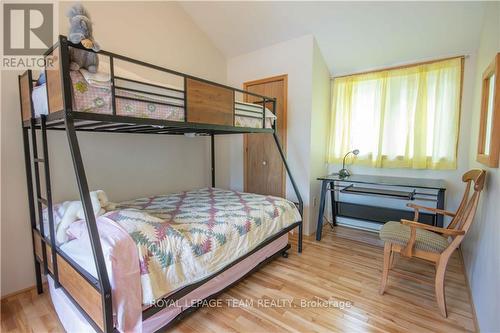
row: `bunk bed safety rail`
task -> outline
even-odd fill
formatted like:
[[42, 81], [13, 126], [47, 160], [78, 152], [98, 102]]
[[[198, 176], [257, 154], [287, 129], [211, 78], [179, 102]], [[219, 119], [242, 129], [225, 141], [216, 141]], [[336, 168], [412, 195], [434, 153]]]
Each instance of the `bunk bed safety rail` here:
[[[62, 64], [69, 61], [70, 48], [84, 49], [87, 53], [95, 51], [86, 49], [80, 44], [73, 44], [61, 35], [59, 41], [45, 53], [45, 57], [52, 57], [52, 67], [45, 70], [46, 76], [47, 113], [50, 114], [65, 110], [64, 113], [81, 112], [124, 116], [138, 118], [159, 119], [179, 122], [232, 127], [241, 127], [271, 129], [276, 113], [272, 102], [273, 98], [211, 81], [103, 50], [96, 52], [100, 58], [101, 67], [107, 67], [97, 75], [83, 71], [72, 71]], [[38, 116], [37, 111], [31, 114], [23, 113], [23, 120]], [[29, 103], [29, 94], [25, 93], [22, 97], [24, 103]], [[150, 81], [149, 77], [162, 78], [161, 82]], [[132, 73], [125, 68], [134, 67]], [[142, 73], [148, 73], [146, 79]], [[79, 114], [74, 115], [76, 120]], [[237, 95], [242, 98], [238, 100]]]

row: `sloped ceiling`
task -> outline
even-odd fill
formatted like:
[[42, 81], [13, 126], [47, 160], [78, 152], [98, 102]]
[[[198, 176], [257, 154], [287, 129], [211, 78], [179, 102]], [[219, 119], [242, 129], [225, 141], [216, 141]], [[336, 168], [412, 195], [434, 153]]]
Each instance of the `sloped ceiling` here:
[[369, 69], [441, 56], [466, 55], [475, 52], [478, 46], [484, 4], [480, 2], [182, 2], [181, 6], [207, 34], [221, 51], [229, 58], [307, 34], [314, 35], [332, 75], [346, 74]]

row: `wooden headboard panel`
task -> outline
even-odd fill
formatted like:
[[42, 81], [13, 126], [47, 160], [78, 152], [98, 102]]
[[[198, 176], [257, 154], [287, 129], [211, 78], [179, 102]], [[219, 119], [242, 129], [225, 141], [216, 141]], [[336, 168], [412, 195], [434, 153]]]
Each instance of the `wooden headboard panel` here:
[[62, 87], [61, 77], [60, 60], [60, 47], [56, 47], [49, 56], [53, 57], [53, 68], [47, 69], [46, 74], [47, 87], [48, 95], [48, 103], [49, 113], [58, 111], [63, 110], [64, 106], [63, 102]]
[[186, 114], [188, 122], [210, 124], [233, 126], [234, 119], [234, 94], [232, 90], [227, 88], [215, 85], [194, 79], [188, 78], [186, 81]]
[[31, 104], [31, 89], [32, 91], [31, 73], [27, 71], [19, 77], [19, 84], [21, 103], [21, 112], [23, 121], [30, 120], [32, 115]]

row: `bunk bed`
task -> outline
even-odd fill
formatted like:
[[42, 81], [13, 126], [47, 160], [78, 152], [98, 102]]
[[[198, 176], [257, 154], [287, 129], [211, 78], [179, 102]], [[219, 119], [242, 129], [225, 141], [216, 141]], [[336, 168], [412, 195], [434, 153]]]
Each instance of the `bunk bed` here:
[[[100, 57], [107, 59], [108, 73], [102, 76], [70, 70], [69, 49], [84, 47], [70, 43], [65, 36], [59, 36], [58, 42], [44, 54], [54, 65], [44, 70], [45, 83], [39, 84], [30, 70], [19, 76], [21, 113], [30, 216], [37, 287], [39, 293], [43, 293], [42, 274], [47, 275], [51, 296], [58, 315], [68, 319], [72, 328], [79, 330], [87, 326], [99, 332], [131, 330], [154, 331], [165, 328], [277, 256], [287, 256], [289, 232], [298, 228], [297, 247], [302, 252], [302, 225], [303, 203], [297, 186], [292, 176], [276, 130], [275, 99], [206, 80], [106, 51], [97, 52]], [[76, 131], [85, 132], [130, 133], [209, 136], [211, 145], [211, 187], [192, 191], [139, 199], [117, 204], [102, 216], [95, 216]], [[219, 189], [215, 188], [215, 134], [266, 133], [272, 135], [296, 195], [297, 203], [280, 198]], [[56, 233], [59, 206], [52, 201], [47, 133], [48, 129], [66, 132], [80, 195], [84, 218], [71, 224], [73, 238], [65, 243], [59, 243]], [[167, 275], [158, 277], [168, 288], [155, 290], [158, 280], [145, 285], [143, 272], [147, 268], [141, 248], [126, 231], [138, 216], [145, 220], [144, 225], [163, 235], [171, 247], [171, 253], [160, 261], [180, 264], [174, 261], [191, 250], [204, 265], [187, 266], [183, 272], [191, 278], [177, 277], [162, 266]], [[214, 232], [214, 228], [239, 231], [240, 236], [258, 230], [246, 246], [237, 238], [232, 246], [216, 252], [216, 241], [197, 243], [190, 238], [204, 228], [222, 244], [231, 243], [224, 231]], [[117, 62], [138, 66], [153, 74], [142, 77], [131, 75], [118, 66]], [[110, 256], [126, 258], [116, 262], [141, 273], [120, 276], [119, 270], [110, 266]], [[129, 242], [129, 256], [116, 252], [109, 240], [116, 240], [122, 232], [121, 242]], [[173, 85], [148, 79], [159, 74], [172, 76], [182, 84]], [[223, 211], [217, 218], [201, 214], [198, 207], [212, 211]], [[175, 219], [191, 214], [197, 219], [175, 225]], [[131, 317], [124, 307], [139, 310], [139, 323]], [[159, 242], [143, 245], [143, 252], [149, 253]], [[42, 155], [38, 152], [37, 131], [41, 131]], [[190, 250], [182, 251], [187, 239]], [[126, 288], [128, 297], [121, 296]], [[42, 163], [44, 174], [39, 174]], [[176, 266], [173, 271], [183, 270]], [[260, 228], [250, 225], [252, 221]], [[176, 243], [175, 236], [182, 240]], [[42, 175], [45, 183], [42, 188]]]

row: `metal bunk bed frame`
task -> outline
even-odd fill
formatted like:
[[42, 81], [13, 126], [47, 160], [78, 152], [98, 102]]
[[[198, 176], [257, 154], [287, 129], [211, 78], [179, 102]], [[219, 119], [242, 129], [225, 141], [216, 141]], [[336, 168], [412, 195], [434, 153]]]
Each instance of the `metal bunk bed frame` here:
[[[46, 51], [44, 57], [48, 56], [58, 48], [60, 59], [59, 65], [63, 104], [63, 109], [40, 117], [35, 119], [32, 95], [34, 81], [30, 70], [19, 77], [22, 127], [29, 205], [29, 212], [31, 225], [37, 289], [38, 293], [43, 293], [42, 272], [53, 277], [55, 288], [61, 288], [76, 307], [97, 331], [114, 332], [111, 288], [91, 202], [89, 188], [76, 132], [98, 132], [182, 135], [187, 132], [210, 136], [211, 148], [211, 184], [215, 187], [215, 134], [271, 133], [297, 198], [299, 214], [303, 217], [303, 202], [297, 185], [292, 175], [273, 122], [272, 128], [266, 128], [265, 109], [266, 105], [272, 105], [272, 112], [275, 113], [276, 99], [234, 88], [106, 51], [99, 51], [98, 54], [109, 57], [111, 81], [112, 114], [102, 114], [73, 111], [71, 79], [69, 73], [69, 46], [84, 49], [82, 45], [71, 44], [65, 36], [59, 36], [58, 42]], [[58, 130], [66, 132], [86, 221], [98, 278], [94, 278], [56, 246], [53, 216], [47, 136], [47, 130]], [[114, 62], [115, 58], [121, 60], [184, 78], [184, 121], [178, 121], [122, 116], [116, 114]], [[262, 107], [262, 128], [248, 128], [191, 122], [187, 122], [187, 105], [186, 82], [190, 79], [233, 91], [233, 102], [236, 92], [261, 99]], [[99, 325], [82, 307], [61, 282], [58, 269], [58, 257], [60, 257], [101, 294], [103, 323]], [[252, 251], [229, 265], [225, 270], [291, 230], [298, 227], [298, 252], [302, 252], [302, 220], [293, 224], [265, 241]], [[178, 300], [220, 273], [220, 271], [204, 280], [186, 287], [165, 298], [166, 301]], [[29, 120], [23, 110], [23, 78], [26, 78], [29, 85]], [[48, 214], [50, 240], [45, 235], [42, 212], [43, 205], [47, 206]], [[39, 164], [44, 164], [46, 198], [42, 197], [41, 193]], [[278, 255], [285, 255], [290, 245], [284, 248], [262, 262], [244, 277]], [[161, 310], [161, 305], [143, 311], [143, 321]], [[38, 156], [36, 130], [41, 130], [43, 157]], [[196, 308], [196, 306], [179, 314], [168, 326]], [[41, 250], [41, 255], [37, 256], [37, 249]], [[38, 231], [36, 214], [40, 225]], [[233, 120], [235, 111], [233, 106]], [[160, 302], [165, 305], [169, 302]], [[212, 295], [206, 299], [217, 296]], [[47, 68], [45, 74], [47, 79]]]

